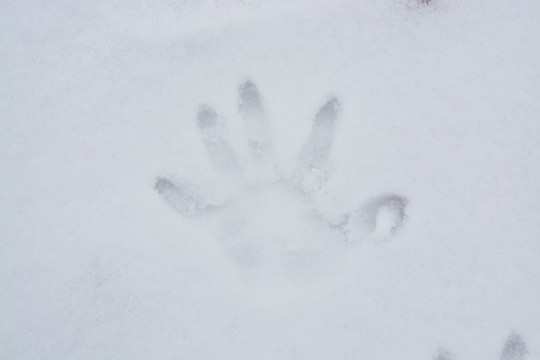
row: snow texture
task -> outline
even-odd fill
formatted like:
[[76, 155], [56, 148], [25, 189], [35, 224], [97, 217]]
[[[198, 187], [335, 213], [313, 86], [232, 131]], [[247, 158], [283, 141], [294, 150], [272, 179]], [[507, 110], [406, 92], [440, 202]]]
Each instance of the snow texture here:
[[52, 1], [0, 1], [0, 165], [0, 215], [0, 359], [331, 359], [540, 360], [540, 54], [540, 5], [539, 1], [441, 0], [274, 0]]

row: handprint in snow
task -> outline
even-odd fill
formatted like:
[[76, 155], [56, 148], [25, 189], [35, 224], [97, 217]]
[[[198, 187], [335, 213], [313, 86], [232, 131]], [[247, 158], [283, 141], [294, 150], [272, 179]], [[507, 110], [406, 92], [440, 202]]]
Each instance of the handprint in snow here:
[[384, 241], [391, 240], [403, 226], [406, 219], [407, 198], [398, 194], [388, 193], [376, 196], [363, 203], [353, 212], [330, 216], [321, 207], [318, 198], [331, 174], [330, 153], [341, 105], [336, 97], [331, 98], [319, 109], [314, 118], [310, 134], [299, 155], [296, 168], [289, 177], [281, 176], [275, 169], [273, 162], [273, 145], [270, 133], [268, 119], [264, 111], [262, 98], [255, 84], [249, 80], [242, 83], [239, 88], [239, 113], [244, 123], [250, 155], [249, 165], [242, 164], [228, 141], [226, 124], [213, 108], [207, 105], [201, 105], [196, 116], [200, 136], [216, 172], [224, 184], [229, 184], [226, 197], [220, 195], [220, 200], [213, 200], [192, 181], [180, 181], [165, 177], [158, 177], [154, 186], [159, 195], [179, 213], [186, 216], [202, 217], [210, 222], [218, 218], [217, 238], [245, 275], [259, 277], [271, 274], [281, 274], [289, 278], [316, 274], [324, 270], [337, 253], [347, 252], [347, 248], [366, 238], [374, 238]]

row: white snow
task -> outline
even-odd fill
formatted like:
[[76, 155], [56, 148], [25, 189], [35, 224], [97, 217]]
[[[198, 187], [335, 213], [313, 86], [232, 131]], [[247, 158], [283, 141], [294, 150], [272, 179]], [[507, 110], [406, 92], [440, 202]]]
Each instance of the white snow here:
[[[221, 1], [217, 0], [53, 1], [20, 0], [0, 2], [0, 186], [0, 359], [432, 359], [439, 348], [446, 349], [458, 360], [499, 359], [512, 330], [523, 336], [530, 360], [540, 359], [540, 4], [533, 0], [433, 0], [426, 6], [411, 0]], [[342, 104], [331, 150], [331, 173], [324, 192], [315, 191], [308, 200], [282, 189], [276, 179], [291, 177], [318, 110], [335, 95]], [[310, 206], [336, 221], [376, 196], [390, 191], [408, 198], [407, 221], [390, 241], [377, 241], [377, 233], [391, 227], [395, 214], [384, 210], [374, 238], [355, 237], [347, 243], [309, 216]], [[261, 92], [276, 161], [270, 175], [250, 166], [250, 150], [238, 105], [238, 86], [250, 78]], [[242, 180], [224, 179], [213, 168], [195, 121], [200, 104], [209, 104], [227, 125], [230, 144], [248, 173]], [[230, 207], [195, 216], [180, 215], [153, 189], [157, 177], [183, 179], [204, 190], [213, 204], [230, 199]]]

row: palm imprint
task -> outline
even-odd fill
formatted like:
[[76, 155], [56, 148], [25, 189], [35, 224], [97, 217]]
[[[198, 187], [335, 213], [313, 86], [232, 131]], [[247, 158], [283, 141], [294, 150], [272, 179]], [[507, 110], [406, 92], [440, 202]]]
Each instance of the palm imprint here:
[[241, 161], [228, 141], [226, 124], [213, 108], [207, 105], [201, 105], [196, 116], [199, 133], [215, 170], [221, 180], [220, 196], [209, 196], [209, 192], [215, 195], [215, 189], [204, 189], [194, 182], [164, 177], [157, 177], [154, 188], [164, 200], [182, 215], [201, 218], [209, 223], [216, 223], [216, 237], [246, 277], [259, 277], [282, 275], [289, 279], [314, 275], [328, 268], [331, 259], [339, 258], [338, 254], [346, 252], [348, 248], [363, 240], [390, 241], [405, 223], [408, 200], [401, 195], [389, 193], [380, 195], [368, 200], [351, 213], [336, 211], [331, 216], [327, 210], [328, 201], [321, 206], [320, 198], [326, 196], [325, 185], [331, 175], [331, 149], [341, 105], [339, 100], [334, 97], [327, 101], [315, 115], [310, 134], [299, 155], [296, 169], [288, 176], [281, 175], [275, 170], [270, 125], [264, 110], [262, 97], [254, 83], [248, 80], [239, 85], [239, 116], [243, 120], [250, 155], [248, 160]]

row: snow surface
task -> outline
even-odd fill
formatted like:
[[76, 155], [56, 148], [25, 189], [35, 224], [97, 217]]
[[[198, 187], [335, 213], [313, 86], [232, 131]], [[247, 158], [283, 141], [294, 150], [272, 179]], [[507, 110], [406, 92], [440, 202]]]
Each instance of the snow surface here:
[[[0, 359], [517, 359], [540, 359], [540, 2], [533, 0], [433, 0], [426, 6], [413, 0], [209, 1], [35, 1], [1, 1], [0, 6], [0, 162], [2, 167], [0, 205]], [[296, 177], [298, 156], [305, 149], [316, 113], [334, 96], [341, 104], [327, 166], [308, 186], [310, 201], [281, 181]], [[407, 198], [406, 221], [396, 234], [382, 239], [396, 219], [396, 212], [385, 208], [376, 216], [379, 224], [368, 237], [340, 229], [339, 220], [385, 192]], [[223, 135], [243, 170], [242, 180], [216, 171], [196, 121], [201, 104], [213, 108], [228, 131]], [[252, 162], [237, 91], [247, 78], [259, 89], [267, 128], [251, 134], [272, 142], [273, 165], [259, 159]], [[191, 184], [179, 187], [195, 200], [196, 217], [177, 213], [154, 187], [158, 178]], [[329, 228], [311, 209], [334, 220]], [[227, 208], [211, 205], [229, 200]]]

